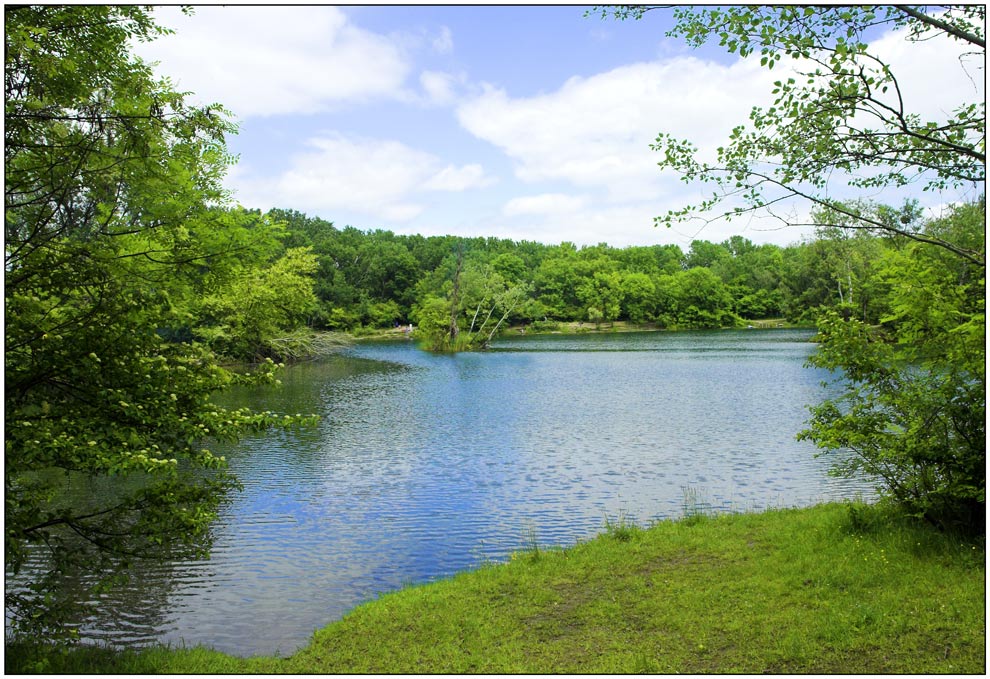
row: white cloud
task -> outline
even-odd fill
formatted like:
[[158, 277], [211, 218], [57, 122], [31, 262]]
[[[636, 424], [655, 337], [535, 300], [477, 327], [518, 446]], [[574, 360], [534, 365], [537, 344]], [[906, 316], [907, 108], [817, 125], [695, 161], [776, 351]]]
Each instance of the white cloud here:
[[538, 195], [517, 197], [508, 201], [503, 208], [503, 213], [507, 216], [569, 214], [577, 211], [585, 207], [586, 201], [584, 197], [555, 193], [548, 193]]
[[303, 211], [320, 212], [343, 208], [390, 220], [404, 221], [413, 218], [423, 210], [423, 205], [409, 198], [409, 194], [431, 171], [435, 160], [431, 155], [411, 148], [395, 141], [383, 140], [355, 140], [336, 135], [309, 139], [310, 151], [293, 155], [288, 169], [275, 178], [232, 177], [239, 201], [251, 206], [289, 206]]
[[134, 46], [135, 52], [148, 61], [161, 61], [159, 71], [175, 79], [178, 89], [196, 93], [195, 101], [219, 101], [239, 117], [300, 113], [307, 114], [329, 110], [342, 102], [396, 96], [411, 68], [396, 45], [385, 37], [354, 27], [339, 8], [324, 6], [257, 6], [243, 7], [199, 6], [192, 17], [183, 16], [176, 7], [156, 7], [153, 15], [163, 24], [176, 30], [175, 35]]
[[495, 179], [487, 176], [480, 164], [471, 164], [459, 167], [448, 165], [428, 180], [422, 184], [422, 188], [429, 190], [458, 192], [474, 188], [481, 188], [495, 183]]
[[769, 242], [783, 244], [797, 241], [808, 230], [790, 227], [781, 228], [780, 222], [770, 218], [747, 218], [728, 222], [721, 220], [703, 226], [699, 223], [675, 225], [671, 228], [655, 226], [653, 217], [676, 205], [650, 201], [624, 204], [607, 204], [584, 200], [580, 209], [565, 209], [535, 213], [484, 217], [471, 231], [483, 235], [496, 234], [503, 237], [519, 240], [535, 240], [550, 243], [569, 241], [579, 245], [592, 245], [602, 242], [618, 247], [674, 243], [686, 249], [694, 239], [701, 239], [719, 242], [737, 234], [745, 237], [758, 244]]
[[439, 105], [445, 105], [450, 103], [455, 99], [454, 86], [459, 79], [447, 73], [432, 71], [424, 71], [420, 76], [420, 83], [426, 95], [428, 103]]
[[[188, 19], [172, 7], [156, 8], [155, 12], [177, 34], [134, 49], [145, 58], [162, 60], [161, 72], [177, 76], [178, 86], [227, 105], [239, 117], [340, 111], [364, 115], [354, 104], [387, 101], [387, 127], [376, 127], [371, 116], [362, 128], [365, 138], [346, 131], [345, 116], [322, 120], [323, 127], [344, 130], [344, 134], [323, 134], [304, 142], [292, 136], [321, 122], [314, 116], [305, 125], [288, 118], [271, 127], [286, 135], [277, 143], [303, 151], [288, 157], [287, 170], [279, 172], [252, 161], [248, 150], [228, 181], [241, 201], [253, 207], [289, 207], [333, 218], [345, 212], [353, 213], [357, 227], [384, 224], [418, 230], [470, 228], [483, 235], [585, 243], [689, 242], [694, 237], [717, 240], [739, 232], [756, 241], [789, 242], [793, 231], [773, 232], [778, 223], [739, 220], [728, 225], [683, 225], [676, 231], [653, 228], [653, 217], [710, 195], [710, 187], [685, 186], [676, 175], [658, 169], [659, 155], [648, 148], [661, 130], [693, 142], [707, 159], [726, 141], [733, 126], [747, 122], [752, 105], [769, 106], [773, 81], [790, 75], [788, 68], [761, 69], [757, 58], [721, 64], [678, 51], [646, 63], [635, 63], [590, 76], [536, 85], [547, 88], [538, 96], [514, 96], [511, 82], [499, 87], [471, 82], [468, 75], [478, 62], [445, 59], [454, 49], [453, 33], [445, 26], [384, 35], [361, 30], [337, 7], [202, 6]], [[959, 51], [938, 42], [908, 44], [898, 35], [887, 35], [873, 46], [891, 59], [910, 108], [938, 120], [959, 101], [984, 98], [982, 63], [969, 62], [971, 80], [959, 66]], [[484, 162], [452, 163], [428, 143], [453, 145], [454, 136], [446, 134], [447, 112], [438, 107], [452, 107], [461, 126], [507, 159], [516, 173], [497, 182], [489, 173], [504, 160], [459, 148], [458, 153]], [[400, 121], [411, 108], [417, 124], [405, 126]], [[270, 152], [282, 163], [283, 151]], [[479, 191], [498, 183], [496, 191]]]
[[[928, 40], [912, 42], [907, 40], [907, 28], [889, 33], [870, 45], [870, 49], [889, 63], [896, 78], [907, 111], [921, 115], [923, 119], [944, 122], [953, 110], [961, 105], [985, 100], [985, 52], [977, 52], [970, 46], [940, 34]], [[897, 101], [892, 90], [888, 93], [889, 102], [896, 105]]]
[[352, 138], [337, 133], [307, 140], [308, 151], [291, 155], [289, 168], [276, 177], [258, 177], [246, 168], [229, 176], [228, 182], [235, 190], [237, 200], [252, 208], [288, 207], [317, 214], [331, 214], [338, 210], [346, 210], [389, 221], [406, 222], [421, 214], [427, 206], [418, 192], [422, 190], [461, 191], [486, 185], [492, 181], [478, 163], [460, 167], [445, 165], [434, 155], [393, 140]]
[[433, 40], [433, 49], [440, 54], [447, 54], [452, 52], [454, 46], [452, 33], [448, 26], [443, 26], [440, 35]]
[[[656, 165], [662, 158], [647, 147], [661, 131], [692, 142], [699, 150], [698, 157], [713, 160], [718, 147], [727, 143], [732, 127], [746, 123], [752, 106], [771, 106], [773, 81], [795, 74], [789, 61], [770, 71], [759, 66], [759, 56], [722, 64], [679, 53], [652, 62], [631, 64], [592, 76], [571, 78], [556, 89], [536, 96], [515, 97], [506, 89], [485, 84], [476, 96], [462, 101], [456, 110], [460, 124], [473, 135], [494, 145], [513, 161], [517, 178], [534, 188], [564, 183], [581, 190], [587, 200], [579, 210], [551, 209], [564, 194], [512, 197], [504, 204], [503, 217], [531, 216], [530, 227], [557, 234], [572, 233], [575, 241], [624, 240], [623, 234], [686, 240], [696, 237], [717, 240], [739, 232], [758, 242], [791, 242], [803, 233], [798, 229], [781, 229], [782, 222], [763, 215], [728, 222], [683, 224], [677, 232], [652, 230], [652, 217], [710, 196], [711, 187], [685, 186], [674, 173], [662, 172]], [[984, 59], [971, 56], [960, 65], [961, 48], [941, 41], [908, 44], [900, 33], [886, 35], [872, 47], [890, 59], [905, 95], [908, 110], [936, 120], [946, 120], [948, 112], [961, 103], [984, 99]], [[802, 208], [789, 202], [779, 207], [778, 213]]]
[[661, 130], [689, 139], [708, 153], [725, 139], [733, 126], [744, 121], [759, 97], [768, 98], [770, 78], [750, 61], [722, 65], [687, 57], [679, 57], [662, 62], [637, 63], [585, 78], [573, 77], [555, 92], [532, 97], [513, 98], [503, 90], [486, 85], [481, 94], [457, 107], [458, 120], [467, 131], [497, 146], [516, 162], [516, 175], [524, 181], [533, 183], [549, 180], [566, 180], [577, 186], [605, 189], [609, 199], [617, 202], [655, 198], [670, 191], [656, 165], [659, 157], [647, 147]]

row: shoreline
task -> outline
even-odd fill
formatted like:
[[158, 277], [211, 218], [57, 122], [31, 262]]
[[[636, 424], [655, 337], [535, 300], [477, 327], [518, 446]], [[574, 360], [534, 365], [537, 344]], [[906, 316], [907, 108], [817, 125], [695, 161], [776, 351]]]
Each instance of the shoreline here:
[[[747, 320], [745, 325], [726, 326], [719, 328], [704, 328], [662, 327], [655, 323], [645, 323], [637, 324], [627, 321], [619, 321], [597, 324], [587, 321], [537, 322], [533, 324], [509, 326], [495, 337], [503, 337], [525, 335], [568, 335], [649, 332], [673, 332], [735, 330], [815, 329], [816, 325], [807, 323], [791, 323], [781, 318]], [[407, 329], [408, 325], [392, 328], [382, 328], [356, 333], [350, 332], [344, 333], [354, 341], [412, 339]]]
[[641, 527], [621, 521], [608, 522], [599, 536], [566, 548], [526, 547], [504, 563], [488, 564], [433, 582], [405, 587], [364, 603], [313, 633], [310, 643], [287, 657], [263, 656], [240, 658], [202, 647], [131, 650], [85, 647], [63, 651], [42, 645], [7, 646], [6, 672], [147, 674], [504, 673], [877, 674], [982, 673], [985, 668], [985, 539], [947, 534], [876, 505], [846, 502], [736, 514], [685, 513], [685, 517]]

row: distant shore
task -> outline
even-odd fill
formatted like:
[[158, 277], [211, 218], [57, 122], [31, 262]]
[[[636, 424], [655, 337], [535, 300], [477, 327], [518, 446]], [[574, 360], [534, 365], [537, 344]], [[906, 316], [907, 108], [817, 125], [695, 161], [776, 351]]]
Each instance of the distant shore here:
[[[524, 335], [610, 333], [617, 333], [700, 330], [696, 328], [666, 328], [654, 323], [643, 323], [639, 324], [626, 321], [596, 323], [587, 321], [562, 321], [558, 322], [539, 322], [532, 324], [510, 326], [498, 336], [505, 337]], [[369, 329], [350, 334], [355, 341], [375, 340], [397, 340], [411, 337], [410, 325], [401, 325], [393, 328]], [[764, 329], [813, 328], [813, 325], [792, 323], [782, 318], [746, 320], [743, 325], [727, 327], [720, 329]]]

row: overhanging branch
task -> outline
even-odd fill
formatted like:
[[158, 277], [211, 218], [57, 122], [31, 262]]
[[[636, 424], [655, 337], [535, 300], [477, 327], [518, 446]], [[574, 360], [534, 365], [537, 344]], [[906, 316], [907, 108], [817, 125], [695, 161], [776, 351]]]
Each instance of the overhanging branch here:
[[895, 6], [898, 10], [919, 21], [925, 24], [942, 30], [952, 36], [985, 49], [986, 45], [985, 40], [974, 34], [964, 31], [956, 26], [937, 18], [925, 14], [909, 6]]

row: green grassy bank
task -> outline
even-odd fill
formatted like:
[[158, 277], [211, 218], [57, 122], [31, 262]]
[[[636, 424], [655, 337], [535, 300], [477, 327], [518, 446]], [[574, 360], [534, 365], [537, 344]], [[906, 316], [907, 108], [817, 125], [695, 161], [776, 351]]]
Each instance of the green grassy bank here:
[[508, 564], [491, 565], [430, 585], [407, 588], [359, 607], [342, 619], [315, 633], [310, 644], [290, 657], [239, 659], [203, 649], [116, 653], [94, 648], [64, 655], [7, 647], [6, 671], [133, 673], [597, 673], [983, 673], [985, 668], [985, 540], [946, 535], [867, 506], [830, 504], [806, 509], [711, 517], [696, 516], [643, 529], [615, 524], [594, 540], [563, 550], [532, 549], [516, 554]]

